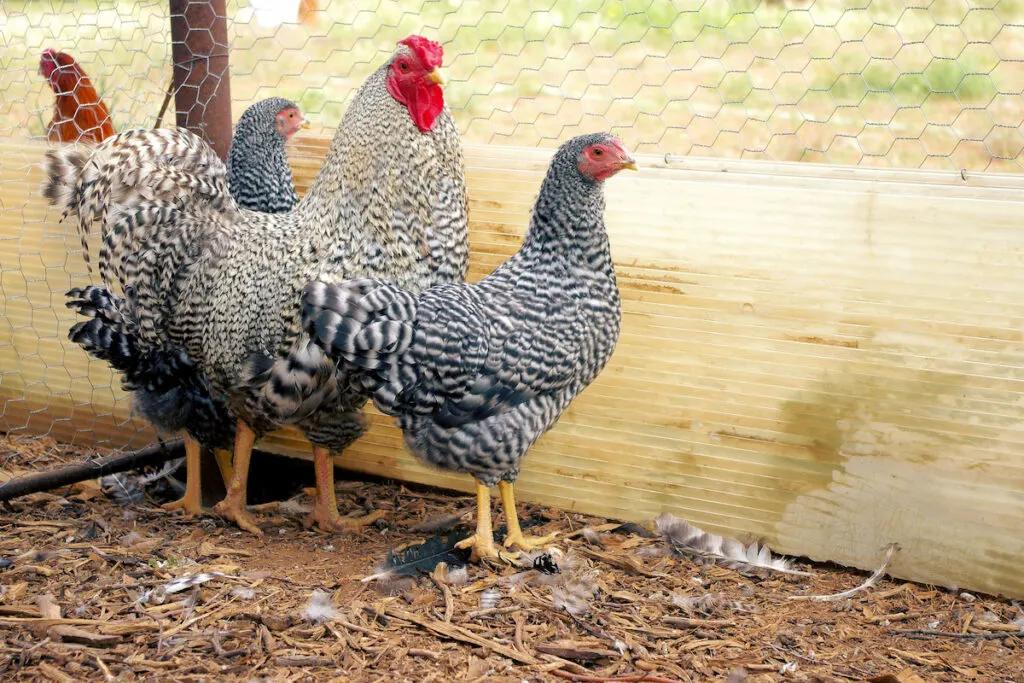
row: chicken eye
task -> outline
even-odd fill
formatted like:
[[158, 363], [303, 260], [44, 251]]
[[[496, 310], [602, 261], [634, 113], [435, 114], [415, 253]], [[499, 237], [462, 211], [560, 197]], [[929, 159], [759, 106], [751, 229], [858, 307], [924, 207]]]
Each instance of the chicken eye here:
[[593, 156], [598, 157], [602, 156], [603, 152], [600, 148], [595, 148], [593, 151]]
[[400, 68], [404, 71], [408, 70], [408, 64], [405, 62], [401, 62], [400, 64]]

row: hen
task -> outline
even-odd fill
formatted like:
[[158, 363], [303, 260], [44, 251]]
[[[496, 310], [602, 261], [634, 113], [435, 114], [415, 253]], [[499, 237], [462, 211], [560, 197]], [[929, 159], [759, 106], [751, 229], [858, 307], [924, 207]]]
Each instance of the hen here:
[[252, 533], [261, 534], [245, 507], [249, 457], [256, 435], [286, 423], [296, 424], [313, 444], [318, 497], [310, 520], [330, 529], [349, 526], [339, 515], [334, 496], [332, 453], [342, 451], [366, 429], [362, 411], [367, 395], [352, 388], [330, 359], [302, 337], [300, 295], [309, 279], [339, 280], [374, 275], [413, 290], [465, 278], [468, 247], [465, 186], [460, 139], [440, 89], [442, 46], [419, 36], [409, 36], [359, 90], [309, 191], [289, 214], [259, 214], [240, 209], [227, 191], [226, 170], [207, 145], [162, 131], [131, 131], [97, 147], [88, 162], [60, 149], [48, 154], [49, 198], [79, 220], [80, 230], [99, 222], [103, 238], [99, 267], [105, 283], [116, 277], [129, 294], [120, 310], [138, 341], [139, 353], [186, 359], [196, 377], [236, 416], [234, 469], [228, 493], [215, 510]]
[[75, 142], [84, 141], [99, 142], [116, 134], [108, 110], [88, 77], [74, 59], [69, 54], [46, 48], [40, 59], [39, 73], [47, 80], [55, 96], [54, 116], [47, 126], [47, 139], [52, 142]]
[[622, 312], [604, 221], [603, 181], [624, 169], [637, 167], [617, 139], [605, 133], [574, 137], [556, 152], [537, 199], [521, 250], [479, 283], [436, 286], [417, 295], [377, 279], [359, 279], [340, 284], [310, 283], [303, 295], [303, 325], [316, 344], [349, 367], [353, 383], [370, 392], [378, 409], [397, 418], [409, 448], [421, 459], [439, 468], [469, 473], [477, 480], [478, 514], [476, 534], [462, 545], [473, 547], [475, 558], [497, 558], [490, 522], [490, 487], [498, 484], [509, 530], [505, 545], [527, 550], [551, 540], [525, 538], [518, 523], [512, 486], [525, 453], [604, 367], [616, 345]]
[[241, 207], [265, 213], [283, 213], [292, 209], [298, 201], [291, 169], [288, 163], [285, 144], [300, 128], [307, 127], [308, 123], [294, 103], [284, 98], [267, 98], [248, 107], [238, 121], [227, 158], [228, 185], [232, 195]]
[[[187, 481], [185, 497], [164, 507], [198, 514], [201, 510], [200, 447], [213, 449], [224, 480], [229, 481], [231, 474], [230, 456], [222, 450], [230, 448], [234, 437], [234, 422], [222, 400], [212, 398], [207, 384], [191, 359], [180, 349], [147, 351], [123, 313], [127, 304], [122, 298], [102, 286], [70, 289], [66, 305], [89, 319], [73, 326], [68, 336], [94, 357], [106, 361], [123, 375], [123, 388], [132, 392], [135, 410], [165, 434], [184, 430], [191, 436], [187, 450]], [[251, 105], [240, 117], [233, 137], [227, 170], [228, 184], [237, 203], [250, 210], [265, 212], [290, 208], [298, 201], [285, 151], [285, 141], [306, 122], [295, 104], [283, 98], [270, 98]], [[167, 132], [199, 146], [199, 142], [187, 131]], [[68, 158], [85, 159], [82, 155], [64, 155]]]

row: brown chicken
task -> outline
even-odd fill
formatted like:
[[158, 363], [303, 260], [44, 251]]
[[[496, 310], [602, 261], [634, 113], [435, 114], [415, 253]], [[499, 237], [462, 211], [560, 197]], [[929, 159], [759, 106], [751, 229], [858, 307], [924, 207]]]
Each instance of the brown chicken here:
[[87, 75], [70, 55], [47, 48], [41, 55], [39, 71], [49, 84], [55, 95], [54, 116], [47, 126], [47, 139], [52, 142], [71, 142], [88, 141], [97, 143], [116, 134], [109, 112]]

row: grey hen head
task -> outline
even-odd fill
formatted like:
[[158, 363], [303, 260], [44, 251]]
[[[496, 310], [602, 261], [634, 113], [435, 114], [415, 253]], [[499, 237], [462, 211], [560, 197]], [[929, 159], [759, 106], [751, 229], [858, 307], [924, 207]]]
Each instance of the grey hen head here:
[[306, 121], [294, 103], [284, 98], [267, 98], [248, 107], [239, 119], [228, 155], [227, 166], [230, 191], [241, 207], [265, 213], [282, 213], [290, 211], [298, 201], [293, 178], [285, 150], [285, 142]]

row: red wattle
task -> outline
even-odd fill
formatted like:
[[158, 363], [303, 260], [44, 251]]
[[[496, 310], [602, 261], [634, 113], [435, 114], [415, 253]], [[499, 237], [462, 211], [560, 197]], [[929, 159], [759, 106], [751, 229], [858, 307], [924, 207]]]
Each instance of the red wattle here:
[[409, 80], [402, 82], [394, 78], [389, 78], [386, 82], [387, 91], [400, 103], [406, 106], [413, 121], [421, 132], [431, 132], [437, 117], [444, 108], [443, 90], [439, 85], [432, 83], [426, 83], [421, 80]]

